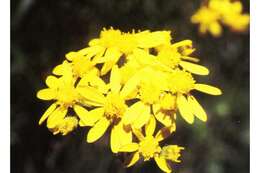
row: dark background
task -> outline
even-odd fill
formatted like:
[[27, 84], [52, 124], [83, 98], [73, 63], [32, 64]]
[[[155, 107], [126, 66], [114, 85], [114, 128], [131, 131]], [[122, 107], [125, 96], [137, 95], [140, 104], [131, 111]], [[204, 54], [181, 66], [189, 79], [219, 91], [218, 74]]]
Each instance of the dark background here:
[[[52, 135], [45, 126], [38, 126], [38, 120], [50, 104], [37, 99], [36, 92], [45, 86], [44, 79], [50, 74], [53, 67], [62, 62], [67, 52], [85, 47], [91, 38], [97, 37], [102, 28], [112, 26], [123, 31], [131, 31], [132, 29], [171, 30], [173, 35], [173, 41], [179, 41], [185, 39], [190, 39], [194, 41], [194, 47], [197, 49], [193, 56], [201, 58], [201, 64], [208, 66], [211, 71], [210, 75], [205, 77], [194, 77], [200, 82], [204, 82], [218, 86], [223, 90], [223, 95], [216, 97], [197, 92], [193, 94], [198, 98], [208, 114], [209, 119], [206, 124], [196, 120], [194, 125], [189, 125], [180, 118], [178, 118], [176, 134], [163, 143], [172, 144], [178, 144], [186, 148], [182, 153], [182, 164], [173, 164], [174, 172], [185, 173], [249, 173], [249, 35], [248, 31], [242, 34], [233, 33], [225, 27], [223, 35], [219, 38], [214, 38], [209, 35], [203, 36], [198, 34], [197, 26], [190, 23], [189, 18], [200, 6], [200, 0], [87, 0], [11, 0], [11, 173], [18, 173], [134, 173], [151, 173], [160, 172], [154, 161], [136, 164], [133, 168], [125, 169], [122, 164], [122, 157], [117, 157], [111, 153], [108, 144], [108, 136], [104, 137], [95, 144], [86, 144], [85, 135], [88, 129], [79, 129], [64, 137]], [[249, 1], [243, 1], [246, 13], [249, 9]]]

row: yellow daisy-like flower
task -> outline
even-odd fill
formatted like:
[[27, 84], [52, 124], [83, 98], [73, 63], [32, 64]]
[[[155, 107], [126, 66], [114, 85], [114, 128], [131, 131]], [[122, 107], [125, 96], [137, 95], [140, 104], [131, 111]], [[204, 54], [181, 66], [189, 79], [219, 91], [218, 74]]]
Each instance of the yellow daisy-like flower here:
[[180, 66], [181, 67], [186, 70], [192, 73], [199, 75], [207, 75], [209, 74], [209, 70], [205, 67], [200, 65], [189, 62], [187, 62], [187, 60], [195, 62], [196, 62], [200, 61], [196, 58], [192, 58], [194, 57], [186, 56], [193, 52], [194, 49], [190, 48], [192, 47], [192, 41], [190, 40], [186, 40], [179, 42], [175, 43], [170, 46], [165, 46], [161, 48], [160, 49], [157, 56], [157, 59], [164, 64], [174, 69]]
[[[94, 143], [104, 135], [109, 129], [110, 133], [110, 147], [113, 153], [124, 152], [134, 152], [127, 165], [132, 166], [141, 158], [145, 161], [154, 159], [160, 169], [167, 173], [172, 171], [166, 161], [179, 162], [180, 153], [184, 148], [177, 145], [168, 145], [161, 147], [160, 142], [172, 134], [176, 129], [176, 118], [178, 110], [183, 119], [192, 125], [195, 116], [203, 121], [207, 121], [207, 115], [202, 107], [190, 92], [196, 90], [213, 95], [220, 95], [222, 90], [209, 85], [196, 83], [192, 75], [208, 75], [209, 71], [206, 67], [196, 64], [200, 60], [191, 55], [194, 51], [191, 40], [187, 40], [171, 43], [171, 35], [169, 31], [158, 31], [152, 32], [148, 30], [137, 32], [125, 33], [112, 28], [108, 30], [104, 29], [100, 34], [100, 38], [94, 39], [89, 42], [89, 46], [77, 51], [66, 54], [66, 60], [61, 64], [56, 66], [52, 71], [54, 75], [48, 76], [46, 80], [47, 88], [40, 90], [37, 94], [37, 98], [54, 102], [45, 112], [40, 119], [39, 124], [47, 120], [47, 126], [54, 135], [59, 134], [65, 135], [73, 131], [78, 125], [82, 127], [90, 126], [86, 139], [87, 143]], [[215, 14], [204, 18], [204, 29], [209, 27], [211, 32], [217, 33], [211, 23]], [[238, 5], [232, 6], [232, 12], [224, 20], [228, 24], [233, 16], [239, 14], [241, 10]], [[239, 29], [245, 18], [233, 28]], [[157, 126], [161, 128], [154, 136], [154, 131]], [[198, 20], [203, 19], [203, 13], [199, 15]], [[212, 8], [222, 4], [214, 4]], [[145, 135], [141, 134], [144, 127]], [[221, 13], [227, 13], [224, 8]]]
[[170, 160], [174, 162], [180, 162], [178, 159], [180, 150], [185, 149], [182, 147], [177, 147], [179, 146], [172, 147], [168, 146], [161, 148], [159, 144], [159, 142], [168, 137], [175, 129], [176, 128], [171, 127], [160, 129], [154, 137], [153, 135], [155, 130], [156, 124], [155, 120], [156, 121], [154, 117], [151, 117], [148, 123], [146, 124], [145, 129], [145, 136], [142, 134], [141, 130], [135, 129], [133, 131], [135, 135], [139, 141], [139, 143], [135, 143], [135, 142], [127, 144], [121, 147], [119, 151], [122, 152], [134, 152], [132, 156], [127, 164], [127, 168], [133, 165], [141, 158], [145, 161], [148, 161], [153, 158], [159, 167], [159, 168], [165, 172], [170, 172], [172, 171], [168, 164], [166, 160]]
[[109, 126], [112, 126], [111, 134], [110, 139], [111, 149], [115, 154], [121, 145], [132, 141], [132, 134], [129, 127], [123, 125], [121, 120], [125, 114], [128, 107], [125, 102], [127, 100], [122, 96], [121, 91], [121, 76], [118, 67], [114, 66], [111, 72], [110, 79], [110, 91], [107, 92], [105, 96], [99, 91], [92, 88], [92, 92], [89, 92], [89, 88], [84, 88], [82, 83], [78, 85], [82, 87], [78, 90], [84, 97], [90, 99], [90, 105], [92, 101], [94, 106], [97, 104], [100, 106], [90, 111], [80, 107], [75, 107], [75, 112], [83, 117], [80, 124], [83, 126], [93, 126], [88, 133], [87, 138], [87, 142], [92, 143], [99, 139], [106, 131]]
[[240, 1], [222, 0], [209, 0], [207, 4], [208, 5], [203, 5], [191, 18], [191, 22], [200, 25], [199, 27], [199, 31], [204, 34], [208, 31], [214, 36], [220, 36], [222, 32], [222, 28], [220, 24], [221, 23], [225, 25], [230, 27], [233, 30], [239, 32], [245, 31], [248, 27], [249, 21], [249, 14], [242, 14], [243, 6], [241, 2]]
[[[56, 100], [44, 113], [39, 121], [40, 126], [47, 118], [47, 127], [52, 130], [55, 135], [58, 131], [65, 135], [75, 127], [78, 125], [75, 120], [66, 118], [67, 113], [69, 108], [80, 107], [88, 104], [88, 100], [82, 96], [79, 92], [79, 87], [75, 87], [76, 78], [73, 75], [71, 65], [65, 60], [62, 65], [63, 67], [54, 72], [59, 72], [58, 74], [64, 75], [58, 78], [52, 75], [47, 77], [46, 83], [49, 88], [43, 89], [38, 92], [37, 95], [38, 98], [44, 100]], [[65, 133], [65, 130], [56, 130], [61, 128], [64, 129], [68, 127], [68, 123], [70, 127]]]
[[191, 18], [191, 22], [197, 24], [199, 24], [199, 32], [203, 34], [204, 34], [209, 31], [212, 35], [217, 37], [221, 35], [222, 31], [222, 28], [219, 22], [219, 20], [221, 16], [219, 13], [206, 7], [201, 7]]
[[195, 81], [190, 73], [180, 70], [175, 70], [173, 73], [169, 74], [169, 89], [172, 93], [176, 95], [176, 97], [177, 107], [180, 112], [181, 116], [189, 123], [192, 124], [194, 121], [194, 115], [198, 118], [203, 121], [207, 121], [207, 116], [204, 110], [199, 103], [195, 98], [195, 97], [190, 94], [190, 91], [195, 89], [196, 90], [209, 94], [214, 95], [220, 95], [222, 94], [221, 90], [215, 87], [208, 85], [195, 83]]
[[145, 31], [138, 33], [134, 34], [127, 33], [123, 33], [120, 31], [112, 28], [108, 30], [104, 29], [101, 33], [99, 39], [94, 39], [89, 42], [90, 47], [86, 49], [86, 52], [95, 52], [94, 56], [93, 61], [97, 63], [104, 63], [101, 70], [101, 75], [106, 74], [118, 61], [122, 55], [128, 56], [131, 53], [136, 49], [141, 48], [139, 49], [144, 49], [156, 47], [165, 44], [169, 44], [171, 39], [170, 32], [166, 31], [159, 31], [155, 32]]

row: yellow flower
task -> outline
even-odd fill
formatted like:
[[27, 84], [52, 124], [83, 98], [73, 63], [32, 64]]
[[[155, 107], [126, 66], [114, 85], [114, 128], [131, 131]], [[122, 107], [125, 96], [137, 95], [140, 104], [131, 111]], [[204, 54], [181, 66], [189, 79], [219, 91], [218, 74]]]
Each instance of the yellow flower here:
[[[167, 31], [158, 31], [152, 32], [148, 30], [124, 33], [113, 28], [101, 31], [100, 38], [94, 39], [89, 42], [89, 46], [75, 52], [69, 52], [62, 64], [56, 66], [52, 71], [54, 75], [48, 76], [46, 80], [47, 88], [40, 90], [37, 94], [37, 98], [54, 102], [45, 112], [39, 121], [40, 125], [47, 119], [47, 127], [54, 134], [66, 135], [79, 126], [84, 127], [91, 127], [86, 136], [86, 141], [91, 144], [101, 138], [109, 128], [110, 134], [110, 147], [113, 153], [124, 152], [133, 152], [127, 166], [132, 166], [141, 158], [145, 161], [154, 159], [160, 169], [167, 173], [172, 171], [166, 161], [179, 162], [180, 153], [184, 148], [177, 145], [168, 145], [161, 147], [159, 143], [173, 133], [176, 129], [176, 115], [178, 110], [183, 119], [192, 125], [195, 116], [203, 121], [207, 121], [207, 115], [202, 107], [190, 92], [196, 90], [213, 95], [221, 95], [221, 90], [212, 86], [197, 83], [191, 74], [208, 75], [209, 71], [206, 67], [196, 64], [200, 60], [191, 55], [194, 51], [191, 40], [187, 40], [171, 43], [171, 33]], [[240, 14], [242, 9], [238, 3], [230, 5], [233, 11], [228, 14], [227, 9], [214, 13], [208, 7], [194, 17], [204, 30], [212, 32], [216, 35], [222, 30], [217, 31], [214, 22], [219, 22], [219, 15], [225, 12], [226, 16], [221, 21], [238, 30], [242, 28], [242, 23], [246, 23], [246, 17], [242, 19]], [[237, 23], [231, 23], [234, 17], [241, 18]], [[164, 126], [154, 135], [157, 125]], [[222, 4], [214, 3], [212, 8]]]
[[[57, 69], [59, 70], [56, 69], [57, 74], [62, 74], [64, 75], [58, 78], [52, 75], [47, 77], [46, 82], [46, 83], [49, 88], [43, 89], [39, 91], [38, 90], [37, 96], [39, 99], [46, 100], [55, 100], [55, 101], [45, 112], [40, 119], [39, 122], [40, 126], [47, 118], [47, 128], [52, 129], [63, 126], [65, 122], [69, 121], [64, 119], [67, 114], [69, 108], [80, 107], [82, 107], [82, 105], [86, 105], [88, 104], [88, 100], [83, 97], [79, 92], [79, 87], [75, 87], [76, 78], [74, 77], [73, 76], [72, 69], [70, 65], [67, 61], [64, 61], [62, 65], [64, 67]], [[66, 133], [64, 132], [64, 134], [68, 134]]]
[[89, 48], [86, 48], [86, 52], [95, 52], [90, 56], [96, 56], [93, 58], [93, 62], [98, 63], [104, 63], [101, 70], [101, 75], [106, 74], [118, 61], [123, 54], [127, 56], [132, 53], [136, 49], [146, 49], [151, 48], [165, 44], [169, 44], [171, 39], [170, 32], [168, 31], [157, 31], [155, 32], [145, 31], [137, 33], [123, 33], [119, 30], [115, 30], [112, 28], [108, 30], [104, 29], [101, 33], [99, 39], [94, 39], [89, 42]]
[[147, 124], [146, 123], [145, 130], [145, 137], [142, 133], [141, 130], [135, 129], [133, 131], [135, 135], [139, 141], [139, 143], [137, 143], [133, 142], [122, 146], [119, 151], [122, 152], [134, 152], [128, 164], [127, 163], [127, 167], [129, 167], [135, 164], [141, 157], [145, 160], [143, 161], [148, 161], [153, 158], [159, 167], [159, 168], [165, 172], [171, 172], [171, 169], [168, 164], [166, 160], [170, 160], [176, 162], [180, 162], [177, 160], [180, 155], [179, 153], [181, 149], [184, 149], [182, 147], [178, 148], [178, 147], [173, 150], [172, 147], [167, 147], [162, 149], [159, 144], [159, 142], [166, 138], [174, 131], [175, 131], [175, 128], [171, 127], [160, 129], [154, 137], [153, 135], [155, 130], [156, 124], [154, 117], [152, 116]]
[[[125, 98], [121, 95], [121, 76], [118, 67], [114, 66], [111, 72], [110, 79], [110, 91], [108, 91], [104, 97], [104, 94], [93, 88], [91, 93], [90, 91], [90, 87], [82, 87], [78, 90], [84, 97], [89, 99], [91, 105], [91, 101], [94, 106], [98, 104], [100, 106], [90, 111], [88, 111], [79, 107], [74, 108], [75, 112], [82, 117], [80, 125], [85, 126], [94, 126], [90, 130], [87, 135], [87, 142], [92, 143], [99, 139], [106, 131], [109, 126], [112, 126], [111, 134], [110, 139], [111, 148], [112, 152], [116, 153], [121, 145], [127, 143], [131, 142], [132, 138], [132, 134], [129, 128], [122, 124], [121, 120], [127, 110], [127, 106], [125, 102]], [[78, 85], [82, 86], [81, 84]]]
[[222, 28], [220, 24], [221, 23], [226, 25], [230, 27], [232, 30], [241, 32], [247, 29], [249, 22], [249, 15], [247, 14], [242, 14], [243, 7], [241, 2], [237, 1], [225, 0], [209, 0], [208, 4], [201, 7], [191, 18], [191, 22], [200, 25], [199, 27], [199, 31], [204, 34], [208, 31], [214, 36], [220, 36], [222, 32]]
[[140, 129], [138, 128], [140, 128], [147, 123], [152, 114], [151, 113], [151, 106], [157, 102], [158, 102], [160, 96], [163, 92], [163, 91], [167, 89], [167, 82], [163, 76], [165, 75], [162, 72], [154, 70], [150, 67], [145, 67], [137, 72], [125, 85], [122, 91], [123, 95], [127, 96], [132, 93], [136, 93], [136, 94], [135, 98], [139, 99], [134, 104], [130, 106], [126, 112], [126, 113], [122, 120], [125, 125], [130, 125], [134, 128]]
[[208, 30], [212, 35], [217, 37], [221, 35], [222, 31], [222, 28], [219, 22], [220, 17], [221, 17], [219, 13], [206, 7], [201, 7], [191, 18], [191, 22], [197, 24], [199, 24], [199, 31], [203, 34], [205, 34]]
[[203, 121], [207, 121], [207, 116], [204, 110], [194, 96], [191, 95], [190, 91], [195, 89], [196, 90], [209, 94], [214, 95], [220, 95], [222, 94], [221, 90], [215, 87], [208, 85], [195, 83], [195, 81], [190, 73], [180, 70], [176, 70], [170, 74], [169, 75], [169, 89], [171, 93], [176, 95], [177, 107], [181, 115], [188, 123], [192, 124], [194, 121], [194, 115], [198, 118]]
[[242, 14], [243, 8], [243, 6], [241, 2], [239, 1], [233, 1], [233, 2], [229, 0], [211, 0], [209, 3], [209, 7], [214, 10], [218, 11], [222, 16], [222, 22], [230, 27], [234, 30], [240, 32], [246, 30], [248, 26], [249, 22], [249, 15], [247, 14]]
[[[191, 49], [192, 43], [190, 40], [183, 40], [185, 41], [178, 42], [169, 46], [165, 46], [161, 48], [160, 49], [157, 56], [157, 59], [164, 64], [174, 69], [175, 68], [179, 67], [179, 66], [188, 71], [195, 74], [200, 75], [207, 75], [209, 74], [209, 70], [205, 67], [200, 65], [185, 61], [188, 60], [197, 62], [199, 60], [196, 58], [191, 57], [187, 56], [195, 49]], [[180, 52], [178, 51], [181, 49], [182, 49]]]

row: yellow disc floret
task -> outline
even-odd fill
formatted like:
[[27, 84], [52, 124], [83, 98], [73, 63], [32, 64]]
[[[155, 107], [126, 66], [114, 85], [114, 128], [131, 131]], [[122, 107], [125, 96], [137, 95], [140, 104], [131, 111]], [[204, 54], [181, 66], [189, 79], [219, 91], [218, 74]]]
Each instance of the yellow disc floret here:
[[161, 109], [166, 110], [174, 110], [176, 107], [176, 96], [175, 96], [171, 94], [168, 93], [164, 95], [160, 98], [160, 103]]
[[181, 54], [176, 51], [172, 51], [172, 50], [168, 48], [169, 49], [165, 48], [167, 49], [164, 49], [159, 52], [157, 57], [159, 61], [168, 66], [173, 68], [177, 66], [180, 63], [181, 59]]
[[193, 89], [195, 85], [195, 81], [190, 73], [184, 71], [178, 70], [176, 70], [170, 74], [169, 77], [169, 88], [172, 93], [185, 93], [185, 94], [189, 93], [189, 91]]
[[117, 119], [122, 117], [127, 107], [124, 100], [121, 98], [119, 94], [113, 93], [108, 93], [104, 107], [105, 111], [105, 114], [108, 119]]
[[157, 140], [152, 136], [146, 136], [139, 144], [139, 151], [144, 158], [145, 161], [149, 160], [149, 159], [154, 157], [156, 155], [154, 154], [159, 154], [159, 153], [161, 149], [159, 146], [159, 144]]
[[69, 107], [75, 104], [76, 100], [77, 97], [78, 99], [78, 94], [76, 90], [73, 86], [69, 86], [65, 85], [58, 88], [57, 94], [57, 98], [58, 102], [59, 102], [63, 105]]

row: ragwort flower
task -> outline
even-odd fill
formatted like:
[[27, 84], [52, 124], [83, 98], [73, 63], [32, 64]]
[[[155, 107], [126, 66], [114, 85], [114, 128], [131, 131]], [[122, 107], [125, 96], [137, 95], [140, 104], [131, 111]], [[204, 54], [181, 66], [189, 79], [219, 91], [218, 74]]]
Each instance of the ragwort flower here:
[[222, 33], [222, 29], [221, 24], [223, 24], [229, 27], [233, 30], [238, 32], [242, 32], [246, 30], [248, 28], [249, 20], [249, 14], [242, 14], [243, 6], [241, 2], [240, 1], [224, 0], [208, 0], [206, 4], [201, 7], [191, 18], [191, 22], [195, 24], [199, 24], [199, 29], [200, 33], [204, 34], [209, 31], [213, 36], [217, 37], [221, 35]]
[[[209, 71], [206, 67], [197, 64], [199, 60], [191, 55], [195, 50], [192, 46], [192, 40], [187, 40], [171, 43], [171, 36], [169, 31], [160, 31], [152, 32], [148, 30], [144, 31], [125, 33], [112, 28], [107, 30], [105, 29], [100, 33], [100, 38], [94, 39], [89, 42], [89, 46], [77, 51], [66, 54], [66, 60], [61, 64], [56, 66], [53, 70], [53, 75], [47, 76], [46, 83], [48, 88], [40, 90], [37, 94], [37, 98], [54, 102], [45, 112], [39, 120], [40, 125], [47, 119], [47, 126], [54, 135], [59, 134], [66, 135], [79, 126], [83, 128], [87, 126], [91, 129], [87, 132], [86, 141], [89, 143], [93, 143], [100, 139], [108, 130], [110, 133], [110, 147], [113, 153], [124, 152], [134, 152], [127, 165], [128, 167], [134, 164], [140, 159], [146, 161], [154, 159], [160, 169], [167, 173], [172, 171], [166, 161], [179, 162], [180, 152], [184, 148], [177, 145], [168, 145], [161, 147], [160, 142], [172, 134], [177, 129], [176, 118], [179, 112], [183, 119], [191, 124], [194, 122], [194, 116], [203, 121], [207, 120], [207, 114], [192, 94], [193, 90], [199, 91], [213, 95], [221, 95], [221, 90], [215, 87], [209, 85], [196, 83], [193, 77], [194, 74], [199, 75], [208, 75]], [[154, 133], [156, 127], [161, 127], [155, 136]], [[142, 134], [142, 128], [145, 128], [145, 135]]]
[[153, 136], [155, 130], [156, 124], [155, 120], [156, 121], [154, 117], [151, 117], [148, 123], [146, 124], [145, 129], [145, 137], [142, 133], [140, 129], [134, 129], [133, 131], [135, 135], [138, 139], [139, 143], [132, 142], [121, 147], [119, 151], [122, 152], [134, 152], [128, 163], [127, 162], [127, 167], [129, 167], [135, 164], [138, 160], [142, 158], [145, 161], [149, 161], [150, 159], [154, 159], [157, 164], [159, 168], [165, 172], [171, 172], [171, 169], [168, 164], [166, 160], [170, 160], [174, 162], [180, 162], [178, 159], [180, 155], [180, 151], [185, 148], [177, 146], [174, 146], [174, 148], [170, 146], [166, 146], [162, 148], [160, 147], [159, 142], [168, 137], [171, 132], [175, 130], [176, 129], [172, 127], [166, 128], [159, 130], [155, 136]]

